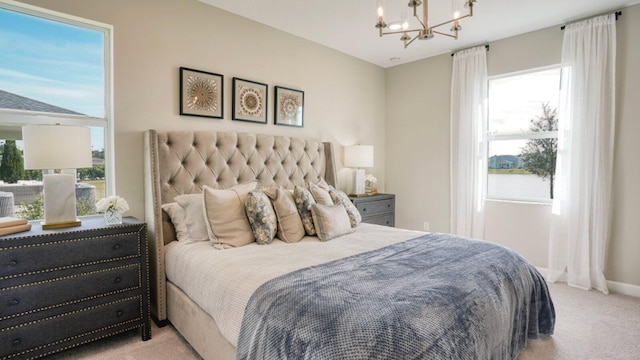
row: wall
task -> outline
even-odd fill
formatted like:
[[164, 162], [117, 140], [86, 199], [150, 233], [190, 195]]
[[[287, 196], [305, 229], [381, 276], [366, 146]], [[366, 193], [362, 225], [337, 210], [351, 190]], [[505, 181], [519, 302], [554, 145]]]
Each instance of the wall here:
[[[126, 214], [144, 218], [143, 189], [143, 132], [147, 129], [170, 130], [224, 130], [265, 133], [321, 139], [334, 142], [340, 166], [342, 160], [342, 146], [358, 143], [375, 145], [375, 168], [371, 172], [379, 179], [380, 187], [384, 188], [384, 115], [385, 107], [384, 69], [283, 32], [237, 16], [194, 0], [26, 0], [30, 4], [112, 25], [114, 29], [115, 136], [116, 192], [127, 199], [132, 209]], [[183, 66], [224, 75], [224, 120], [179, 115], [179, 70]], [[268, 125], [231, 121], [232, 77], [236, 77], [269, 84]], [[273, 125], [273, 85], [303, 90], [305, 94], [304, 129]]]
[[[387, 191], [397, 193], [397, 226], [422, 230], [424, 221], [430, 221], [431, 231], [448, 232], [450, 225], [449, 210], [449, 158], [450, 150], [449, 111], [451, 67], [452, 60], [449, 54], [394, 67], [386, 70], [387, 102], [387, 138], [386, 171]], [[636, 138], [640, 131], [640, 125], [637, 120], [640, 108], [637, 96], [640, 92], [640, 42], [632, 40], [632, 34], [640, 34], [640, 5], [625, 8], [617, 24], [617, 72], [616, 141], [614, 171], [614, 205], [612, 237], [609, 246], [605, 274], [608, 280], [640, 286], [640, 263], [637, 259], [640, 252], [640, 186], [640, 164], [634, 159], [640, 151], [640, 143]], [[539, 267], [547, 268], [548, 254], [549, 205], [487, 201], [485, 239], [513, 248]], [[557, 26], [502, 40], [491, 42], [487, 60], [489, 76], [560, 63], [563, 31]]]

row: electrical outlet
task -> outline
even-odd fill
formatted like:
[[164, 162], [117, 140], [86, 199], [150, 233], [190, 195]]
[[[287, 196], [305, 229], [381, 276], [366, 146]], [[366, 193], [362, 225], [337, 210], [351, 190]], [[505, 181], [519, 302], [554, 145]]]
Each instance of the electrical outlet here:
[[425, 221], [423, 226], [424, 230], [425, 231], [429, 231], [429, 226], [430, 228], [429, 222]]

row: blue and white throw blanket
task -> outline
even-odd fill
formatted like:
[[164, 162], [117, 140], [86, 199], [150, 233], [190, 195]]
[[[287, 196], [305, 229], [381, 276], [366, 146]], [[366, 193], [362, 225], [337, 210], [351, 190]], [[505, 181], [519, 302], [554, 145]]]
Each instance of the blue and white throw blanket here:
[[553, 333], [555, 318], [554, 308], [544, 279], [535, 268], [515, 252], [499, 245], [446, 234], [428, 234], [421, 237], [346, 258], [296, 271], [268, 281], [255, 291], [248, 303], [243, 320], [236, 352], [236, 359], [514, 359], [525, 346], [527, 339]]

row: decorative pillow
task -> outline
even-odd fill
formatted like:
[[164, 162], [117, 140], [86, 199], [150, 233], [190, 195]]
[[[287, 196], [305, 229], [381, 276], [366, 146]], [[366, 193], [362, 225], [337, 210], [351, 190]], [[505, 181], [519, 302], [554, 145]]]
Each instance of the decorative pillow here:
[[249, 192], [245, 201], [245, 208], [247, 217], [255, 239], [258, 244], [270, 244], [276, 235], [277, 229], [277, 221], [275, 212], [268, 196], [263, 191], [252, 191]]
[[190, 242], [188, 229], [184, 220], [185, 218], [185, 212], [183, 208], [175, 202], [171, 203], [163, 204], [161, 207], [169, 216], [174, 227], [176, 233], [177, 241]]
[[316, 184], [311, 184], [310, 182], [309, 187], [309, 189], [316, 203], [324, 205], [333, 205], [333, 201], [330, 196], [328, 190], [323, 188]]
[[338, 204], [343, 205], [349, 217], [351, 226], [353, 228], [357, 227], [360, 223], [362, 219], [361, 215], [355, 205], [352, 203], [347, 194], [340, 190], [332, 188], [329, 192], [334, 204]]
[[318, 236], [321, 241], [327, 241], [340, 236], [350, 233], [354, 231], [351, 227], [349, 217], [345, 209], [342, 205], [334, 205], [328, 206], [320, 204], [314, 204], [310, 207], [313, 218]]
[[199, 193], [200, 194], [187, 194], [176, 196], [175, 200], [183, 209], [185, 214], [184, 216], [184, 220], [189, 236], [189, 242], [204, 241], [209, 240], [207, 226], [204, 209], [203, 194]]
[[295, 186], [293, 194], [297, 209], [302, 221], [303, 226], [307, 235], [313, 236], [316, 235], [316, 231], [314, 225], [312, 216], [309, 208], [311, 204], [315, 204], [316, 203], [311, 193], [305, 188], [299, 186]]
[[305, 235], [305, 231], [292, 194], [290, 191], [283, 189], [271, 188], [263, 190], [271, 200], [276, 214], [278, 224], [277, 237], [282, 241], [290, 243], [300, 241]]
[[228, 189], [216, 189], [204, 186], [204, 205], [207, 221], [209, 225], [209, 239], [216, 249], [220, 249], [243, 246], [255, 241], [255, 239], [245, 211], [245, 203], [248, 193], [255, 189], [257, 183], [255, 181], [238, 185]]

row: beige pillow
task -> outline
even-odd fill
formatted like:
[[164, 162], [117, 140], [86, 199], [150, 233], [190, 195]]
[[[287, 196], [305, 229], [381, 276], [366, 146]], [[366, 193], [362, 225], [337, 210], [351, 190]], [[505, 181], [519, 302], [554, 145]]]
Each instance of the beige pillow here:
[[185, 212], [183, 208], [175, 202], [171, 203], [163, 204], [161, 207], [169, 216], [174, 227], [176, 233], [176, 237], [178, 241], [189, 242], [189, 234], [187, 226], [185, 221]]
[[318, 236], [321, 241], [327, 241], [340, 236], [353, 232], [348, 215], [345, 209], [342, 205], [333, 205], [329, 206], [320, 204], [314, 204], [310, 207]]
[[327, 189], [325, 189], [318, 185], [309, 183], [309, 190], [314, 198], [316, 203], [324, 205], [332, 205], [334, 204], [332, 199], [328, 191], [328, 187]]
[[186, 227], [188, 230], [189, 238], [188, 242], [204, 241], [209, 240], [207, 225], [204, 209], [203, 196], [202, 192], [197, 194], [184, 194], [175, 197], [175, 201], [184, 209], [184, 220]]
[[228, 189], [216, 189], [204, 186], [204, 206], [209, 227], [209, 239], [215, 248], [219, 249], [243, 246], [255, 241], [254, 236], [245, 212], [245, 203], [248, 193], [256, 188], [256, 181], [238, 185]]
[[292, 192], [284, 189], [272, 188], [261, 190], [271, 198], [276, 215], [278, 223], [277, 237], [282, 241], [290, 243], [300, 241], [305, 235], [305, 230], [303, 226], [302, 221], [297, 209]]

